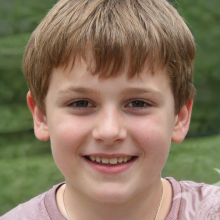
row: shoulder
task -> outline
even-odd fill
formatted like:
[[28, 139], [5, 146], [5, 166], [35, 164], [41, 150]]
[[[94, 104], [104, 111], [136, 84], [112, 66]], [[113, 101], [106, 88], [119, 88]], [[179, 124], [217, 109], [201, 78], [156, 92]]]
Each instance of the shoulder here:
[[34, 219], [38, 219], [37, 215], [41, 212], [44, 212], [45, 207], [44, 206], [44, 199], [47, 192], [44, 193], [34, 198], [29, 201], [19, 205], [1, 217], [1, 220], [24, 220], [34, 218], [35, 215], [37, 217]]
[[59, 212], [56, 205], [55, 196], [56, 190], [63, 184], [60, 184], [55, 186], [51, 189], [34, 198], [29, 201], [19, 205], [1, 217], [0, 216], [0, 220], [31, 220], [29, 219], [36, 220], [51, 220], [50, 215], [50, 213], [49, 213], [51, 209], [56, 211], [53, 213], [59, 213]]
[[215, 187], [217, 186], [210, 185], [203, 183], [197, 183], [190, 181], [181, 181], [179, 182], [172, 178], [167, 178], [170, 182], [172, 186], [173, 190], [173, 199], [179, 207], [178, 212], [179, 219], [187, 219], [191, 220], [196, 219], [220, 219], [220, 187]]
[[197, 183], [190, 181], [182, 181], [180, 182], [179, 182], [181, 189], [181, 199], [184, 200], [190, 201], [192, 203], [198, 208], [203, 208], [201, 209], [207, 208], [205, 209], [210, 209], [213, 207], [218, 208], [220, 214], [220, 187], [215, 186], [203, 183]]

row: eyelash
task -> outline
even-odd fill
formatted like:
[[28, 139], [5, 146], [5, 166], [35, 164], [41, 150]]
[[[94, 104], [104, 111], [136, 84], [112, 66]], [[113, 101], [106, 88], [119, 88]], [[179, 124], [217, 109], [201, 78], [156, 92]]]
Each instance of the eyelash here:
[[[152, 105], [144, 101], [140, 100], [134, 100], [130, 102], [129, 103], [129, 104], [125, 106], [130, 108], [132, 108], [132, 107], [137, 109], [141, 109], [152, 106]], [[69, 104], [68, 106], [81, 109], [84, 109], [88, 107], [92, 107], [95, 106], [88, 101], [86, 100], [78, 100], [76, 101], [75, 101]], [[133, 105], [131, 104], [136, 105], [140, 104], [143, 106], [130, 106], [128, 105]], [[84, 104], [84, 106], [77, 106], [77, 104]]]
[[[88, 107], [92, 107], [94, 105], [89, 102], [90, 101], [84, 100], [78, 100], [76, 101], [75, 101], [69, 104], [68, 106], [78, 108], [83, 108], [83, 109]], [[81, 103], [82, 104], [84, 101], [84, 104], [87, 103], [87, 106], [78, 106], [76, 105]], [[88, 106], [89, 103], [90, 106]]]
[[[149, 103], [142, 100], [135, 100], [133, 101], [132, 101], [126, 106], [131, 107], [141, 109], [148, 107], [149, 107], [152, 105], [150, 104]], [[141, 102], [142, 106], [138, 106], [134, 107], [135, 106], [130, 106], [128, 105], [133, 104], [137, 105], [139, 103], [140, 104]]]

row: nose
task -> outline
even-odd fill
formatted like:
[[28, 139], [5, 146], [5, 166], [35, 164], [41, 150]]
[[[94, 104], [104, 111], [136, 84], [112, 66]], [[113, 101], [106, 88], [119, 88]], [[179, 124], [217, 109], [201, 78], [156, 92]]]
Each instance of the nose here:
[[100, 117], [97, 118], [97, 122], [94, 128], [92, 133], [93, 137], [96, 141], [104, 143], [106, 145], [112, 145], [122, 141], [126, 139], [127, 133], [125, 126], [123, 124], [123, 118], [120, 117], [120, 113], [115, 110], [107, 110], [109, 111], [102, 112]]

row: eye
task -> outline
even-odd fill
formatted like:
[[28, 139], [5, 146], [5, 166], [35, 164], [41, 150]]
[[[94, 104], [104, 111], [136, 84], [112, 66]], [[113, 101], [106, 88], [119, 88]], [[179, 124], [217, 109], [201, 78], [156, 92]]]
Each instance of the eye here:
[[128, 104], [128, 107], [141, 108], [148, 106], [149, 106], [151, 105], [143, 101], [139, 100], [136, 100], [131, 102]]
[[93, 106], [89, 101], [85, 100], [80, 100], [73, 102], [68, 105], [71, 106], [79, 108], [84, 108]]

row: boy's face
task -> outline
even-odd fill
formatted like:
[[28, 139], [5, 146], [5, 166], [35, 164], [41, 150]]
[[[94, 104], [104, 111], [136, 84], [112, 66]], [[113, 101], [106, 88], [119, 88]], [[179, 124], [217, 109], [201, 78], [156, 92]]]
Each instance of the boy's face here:
[[[35, 135], [42, 140], [50, 139], [54, 158], [57, 165], [65, 177], [67, 184], [71, 187], [86, 196], [102, 202], [118, 203], [123, 202], [145, 191], [158, 187], [161, 172], [166, 162], [168, 156], [171, 140], [180, 141], [180, 129], [183, 116], [174, 114], [174, 99], [169, 81], [165, 73], [159, 71], [154, 74], [146, 73], [147, 66], [139, 76], [128, 80], [124, 69], [124, 74], [116, 78], [100, 79], [96, 76], [91, 75], [84, 60], [77, 58], [73, 67], [54, 69], [51, 78], [48, 93], [45, 100], [46, 110], [46, 118], [36, 106], [33, 112], [35, 124]], [[103, 163], [108, 163], [108, 158], [113, 165], [93, 162], [95, 157], [98, 161], [103, 159]], [[120, 163], [120, 157], [128, 159], [132, 158], [130, 162]], [[190, 118], [191, 108], [185, 107], [185, 111]], [[181, 135], [185, 136], [186, 132], [182, 131]]]

